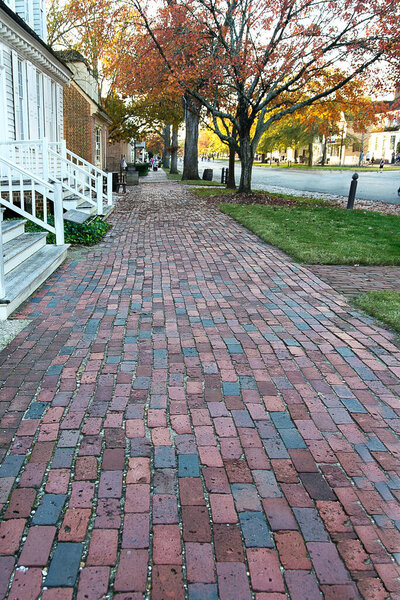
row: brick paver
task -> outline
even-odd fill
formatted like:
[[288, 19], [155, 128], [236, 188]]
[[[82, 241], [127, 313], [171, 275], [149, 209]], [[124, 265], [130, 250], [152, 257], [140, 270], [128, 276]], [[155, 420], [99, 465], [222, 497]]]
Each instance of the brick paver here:
[[400, 267], [380, 266], [364, 266], [356, 265], [352, 266], [336, 265], [310, 265], [308, 268], [318, 277], [329, 283], [332, 287], [348, 296], [354, 296], [364, 292], [385, 290], [400, 291]]
[[400, 599], [400, 458], [398, 435], [400, 428], [400, 352], [393, 335], [350, 307], [346, 300], [302, 266], [291, 263], [283, 253], [271, 247], [173, 182], [151, 183], [134, 188], [112, 216], [113, 227], [103, 242], [92, 249], [72, 250], [71, 257], [16, 315], [32, 321], [0, 354], [1, 465], [0, 470], [0, 595], [21, 600], [41, 598], [191, 600], [376, 599]]

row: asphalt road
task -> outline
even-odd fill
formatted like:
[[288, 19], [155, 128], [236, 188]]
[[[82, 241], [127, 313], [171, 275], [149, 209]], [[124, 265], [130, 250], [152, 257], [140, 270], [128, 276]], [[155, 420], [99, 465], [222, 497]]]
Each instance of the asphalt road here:
[[[357, 171], [359, 175], [356, 198], [400, 204], [400, 198], [397, 193], [400, 183], [400, 171], [388, 171], [378, 172], [378, 168], [373, 172], [360, 169], [337, 171], [322, 170], [308, 171], [292, 169], [254, 166], [252, 189], [268, 190], [270, 186], [277, 186], [296, 190], [328, 193], [347, 197], [353, 172]], [[204, 168], [212, 168], [214, 172], [214, 179], [220, 181], [222, 167], [227, 167], [227, 161], [200, 161], [200, 175]], [[236, 180], [238, 183], [240, 176], [240, 163], [236, 163]]]

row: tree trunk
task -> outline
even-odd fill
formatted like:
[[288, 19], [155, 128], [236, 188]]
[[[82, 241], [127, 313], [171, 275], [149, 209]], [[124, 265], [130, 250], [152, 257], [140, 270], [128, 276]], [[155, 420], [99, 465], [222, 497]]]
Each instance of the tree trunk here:
[[172, 145], [171, 158], [171, 164], [170, 173], [173, 174], [178, 174], [177, 162], [178, 156], [178, 127], [177, 125], [173, 125], [172, 130], [172, 142], [171, 147]]
[[166, 125], [163, 130], [163, 143], [164, 147], [163, 151], [162, 164], [163, 168], [168, 169], [169, 167], [169, 161], [170, 155], [169, 150], [168, 150], [171, 144], [171, 127], [170, 125]]
[[323, 151], [321, 165], [324, 166], [326, 161], [327, 147], [327, 140], [326, 136], [324, 136], [323, 147]]
[[199, 129], [200, 111], [201, 107], [200, 103], [189, 95], [185, 94], [184, 98], [185, 118], [185, 123], [186, 129], [184, 151], [184, 159], [182, 180], [200, 180], [198, 169], [198, 141]]
[[229, 147], [229, 161], [228, 176], [227, 183], [226, 187], [229, 189], [236, 189], [235, 176], [235, 156], [236, 152], [234, 146], [230, 144]]
[[308, 164], [311, 168], [312, 167], [313, 161], [313, 144], [311, 141], [308, 146], [309, 151], [308, 160]]
[[254, 154], [251, 148], [250, 137], [250, 132], [240, 137], [240, 148], [241, 170], [241, 175], [238, 193], [250, 193], [251, 191], [252, 168], [254, 159]]

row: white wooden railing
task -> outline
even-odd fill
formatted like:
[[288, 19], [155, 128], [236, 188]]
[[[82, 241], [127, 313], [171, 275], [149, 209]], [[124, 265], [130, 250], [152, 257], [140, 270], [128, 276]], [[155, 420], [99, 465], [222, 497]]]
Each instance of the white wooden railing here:
[[[22, 217], [32, 221], [46, 230], [55, 234], [57, 246], [64, 244], [64, 228], [62, 198], [62, 186], [60, 181], [50, 183], [18, 166], [0, 155], [0, 205], [10, 209]], [[54, 225], [48, 221], [51, 215]]]
[[0, 154], [14, 164], [19, 166], [29, 172], [43, 177], [44, 173], [44, 169], [43, 158], [44, 154], [43, 149], [43, 140], [23, 140], [19, 141], [4, 141], [0, 142]]
[[85, 172], [88, 178], [87, 184], [90, 182], [90, 187], [96, 190], [96, 198], [98, 198], [98, 214], [102, 214], [103, 206], [112, 206], [113, 202], [112, 195], [112, 174], [104, 172], [103, 170], [84, 159], [70, 150], [66, 148], [65, 140], [58, 142], [50, 142], [48, 146], [51, 152], [56, 153], [64, 159], [64, 168], [68, 165], [68, 172], [74, 174], [74, 166], [77, 174], [78, 186], [82, 184], [82, 174]]
[[67, 192], [73, 195], [88, 203], [96, 209], [97, 214], [102, 214], [103, 210], [103, 201], [102, 180], [98, 182], [96, 177], [89, 172], [69, 161], [61, 155], [49, 148], [47, 153], [48, 161], [48, 178], [50, 182], [61, 181], [65, 198]]
[[[59, 142], [50, 142], [45, 138], [40, 140], [35, 140], [0, 142], [0, 155], [15, 165], [17, 165], [26, 171], [50, 183], [60, 182], [62, 186], [62, 194], [64, 198], [70, 195], [77, 196], [81, 203], [86, 202], [96, 208], [96, 214], [103, 214], [104, 206], [112, 206], [112, 173], [106, 173], [66, 148], [65, 141]], [[0, 166], [0, 177], [2, 176], [1, 165]]]

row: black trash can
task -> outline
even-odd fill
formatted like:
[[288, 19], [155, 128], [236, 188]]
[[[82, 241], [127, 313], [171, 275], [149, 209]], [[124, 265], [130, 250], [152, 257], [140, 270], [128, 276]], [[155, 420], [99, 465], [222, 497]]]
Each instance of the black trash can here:
[[117, 172], [112, 172], [112, 190], [115, 194], [117, 192], [118, 188], [119, 177], [119, 173]]

